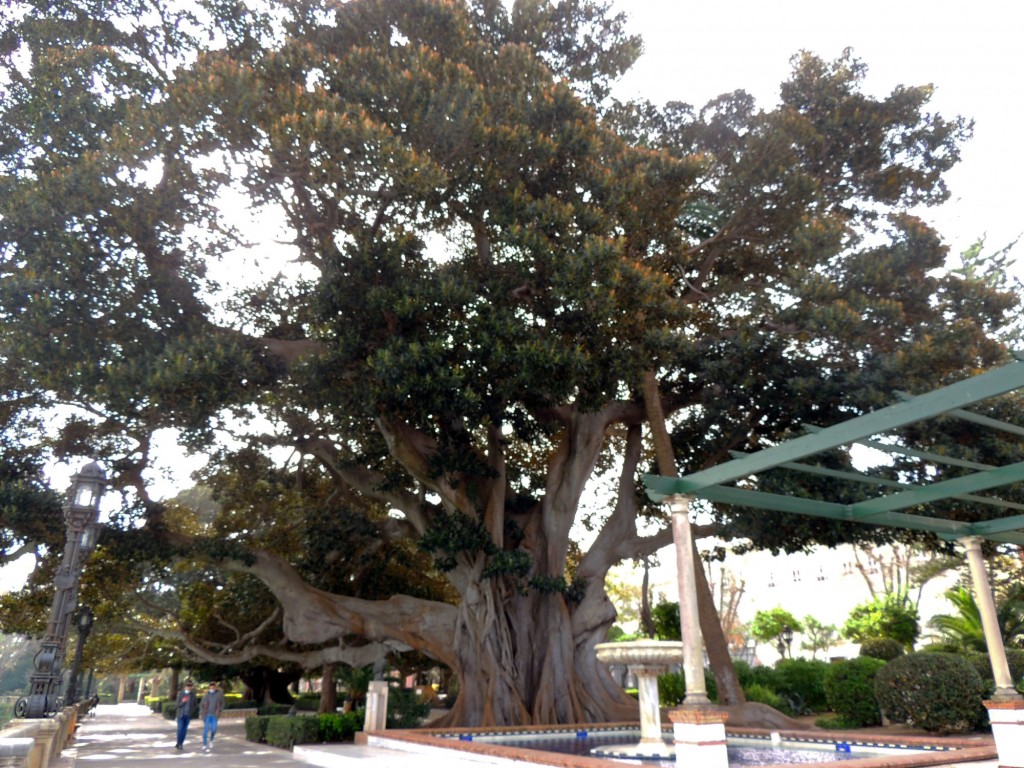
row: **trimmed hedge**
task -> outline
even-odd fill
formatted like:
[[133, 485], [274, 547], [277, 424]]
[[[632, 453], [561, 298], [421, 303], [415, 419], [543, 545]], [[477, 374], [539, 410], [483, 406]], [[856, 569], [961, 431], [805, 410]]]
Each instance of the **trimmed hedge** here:
[[902, 643], [891, 638], [880, 637], [878, 638], [866, 638], [861, 642], [859, 655], [865, 657], [880, 659], [884, 661], [890, 661], [897, 658], [905, 653], [905, 649]]
[[361, 730], [364, 715], [362, 711], [341, 714], [329, 713], [316, 716], [258, 716], [245, 718], [245, 736], [247, 740], [290, 750], [296, 744], [351, 741], [357, 731]]
[[362, 729], [363, 719], [363, 712], [349, 712], [344, 714], [330, 713], [321, 714], [317, 717], [319, 728], [320, 741], [327, 742], [353, 741], [354, 734]]
[[245, 732], [245, 738], [249, 741], [260, 743], [266, 743], [266, 738], [267, 728], [270, 718], [268, 717], [252, 716], [245, 718], [244, 722]]
[[239, 697], [233, 697], [235, 698], [225, 699], [224, 705], [224, 709], [246, 709], [257, 708], [256, 702], [249, 700], [245, 700]]
[[261, 716], [288, 715], [292, 708], [292, 705], [288, 704], [271, 703], [258, 706], [258, 714]]
[[911, 653], [890, 662], [877, 674], [874, 682], [876, 697], [885, 715], [893, 722], [903, 723], [941, 734], [958, 733], [973, 730], [982, 719], [984, 683], [972, 664], [961, 655], [942, 653]]
[[153, 713], [163, 713], [163, 704], [166, 702], [171, 702], [172, 700], [166, 697], [153, 697], [147, 696], [144, 700], [146, 706], [150, 708]]
[[886, 661], [869, 657], [859, 657], [829, 664], [823, 682], [829, 709], [837, 715], [841, 722], [847, 723], [849, 727], [875, 726], [881, 724], [881, 713], [875, 697], [874, 679], [879, 670], [886, 666]]
[[319, 743], [319, 725], [318, 718], [303, 716], [274, 716], [269, 718], [266, 732], [266, 743], [271, 746], [289, 750], [296, 744]]

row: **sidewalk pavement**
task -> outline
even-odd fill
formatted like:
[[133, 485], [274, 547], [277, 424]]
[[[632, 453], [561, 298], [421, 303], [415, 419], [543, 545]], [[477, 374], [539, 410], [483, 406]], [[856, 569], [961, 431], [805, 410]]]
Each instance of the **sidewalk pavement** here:
[[152, 712], [145, 706], [125, 703], [117, 705], [98, 705], [95, 716], [87, 716], [79, 721], [75, 736], [58, 761], [51, 762], [51, 768], [88, 768], [91, 764], [97, 768], [154, 768], [166, 764], [166, 760], [183, 760], [198, 768], [204, 764], [229, 768], [295, 768], [309, 765], [294, 759], [288, 751], [246, 741], [244, 737], [244, 723], [241, 719], [221, 718], [213, 750], [207, 753], [202, 750], [202, 720], [193, 717], [183, 751], [175, 750], [176, 723]]

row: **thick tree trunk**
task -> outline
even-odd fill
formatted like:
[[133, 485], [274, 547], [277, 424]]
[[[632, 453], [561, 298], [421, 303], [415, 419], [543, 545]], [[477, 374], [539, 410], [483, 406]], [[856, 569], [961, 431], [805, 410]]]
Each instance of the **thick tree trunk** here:
[[334, 664], [325, 664], [322, 669], [320, 688], [320, 699], [318, 713], [334, 713], [337, 707], [337, 688], [334, 674], [335, 668]]
[[[639, 716], [636, 701], [625, 694], [596, 659], [593, 646], [603, 641], [612, 618], [596, 622], [573, 622], [572, 612], [588, 611], [586, 597], [581, 604], [570, 604], [561, 593], [517, 595], [505, 601], [498, 601], [496, 586], [481, 588], [492, 593], [484, 603], [504, 607], [497, 613], [460, 611], [459, 629], [455, 644], [457, 659], [454, 670], [459, 679], [459, 696], [450, 713], [438, 723], [477, 726], [580, 723], [587, 722], [633, 720]], [[583, 629], [574, 633], [574, 625]]]

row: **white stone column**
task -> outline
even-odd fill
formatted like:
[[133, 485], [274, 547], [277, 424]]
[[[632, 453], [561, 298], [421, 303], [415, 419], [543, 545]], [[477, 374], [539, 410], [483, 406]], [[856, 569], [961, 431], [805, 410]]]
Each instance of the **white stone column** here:
[[364, 732], [385, 730], [387, 721], [388, 690], [388, 682], [376, 680], [369, 683], [366, 699], [366, 707], [364, 721]]
[[959, 540], [965, 548], [973, 584], [975, 600], [979, 610], [996, 688], [993, 701], [1021, 701], [1022, 697], [1014, 688], [999, 627], [994, 600], [981, 550], [981, 539], [977, 537], [966, 537]]
[[674, 545], [676, 553], [681, 627], [681, 634], [684, 646], [684, 658], [683, 663], [686, 688], [686, 694], [683, 707], [705, 707], [710, 706], [705, 683], [703, 664], [703, 640], [701, 632], [695, 580], [695, 562], [692, 530], [689, 515], [690, 497], [676, 494], [663, 499], [671, 513]]

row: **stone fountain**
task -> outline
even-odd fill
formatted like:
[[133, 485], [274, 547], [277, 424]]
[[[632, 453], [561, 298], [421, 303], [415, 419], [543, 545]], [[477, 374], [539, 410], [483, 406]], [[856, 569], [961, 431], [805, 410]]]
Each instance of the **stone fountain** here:
[[683, 661], [684, 643], [675, 641], [638, 640], [627, 642], [597, 644], [596, 649], [597, 658], [605, 664], [625, 665], [636, 678], [639, 702], [641, 739], [637, 744], [606, 746], [594, 750], [594, 754], [619, 757], [646, 758], [671, 758], [675, 753], [674, 747], [663, 740], [657, 677], [668, 671], [669, 667]]

